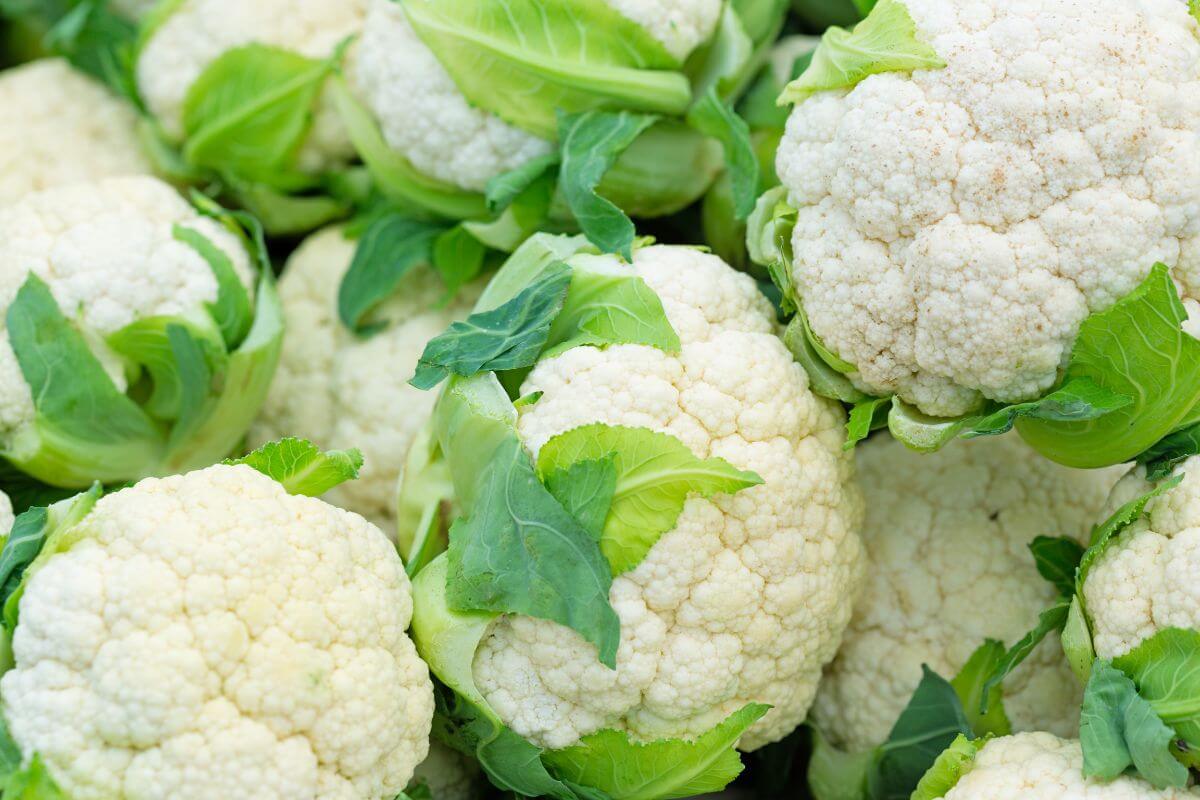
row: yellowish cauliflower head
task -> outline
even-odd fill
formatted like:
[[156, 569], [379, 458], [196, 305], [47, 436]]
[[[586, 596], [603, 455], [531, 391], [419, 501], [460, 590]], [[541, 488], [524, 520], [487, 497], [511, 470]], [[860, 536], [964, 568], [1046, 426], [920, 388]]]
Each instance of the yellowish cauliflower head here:
[[44, 59], [0, 72], [0, 106], [5, 120], [0, 125], [0, 207], [29, 194], [50, 187], [120, 175], [148, 174], [152, 169], [140, 149], [135, 111], [94, 80], [77, 71], [62, 59]]
[[[1118, 540], [1093, 563], [1083, 588], [1083, 599], [1092, 625], [1093, 643], [1098, 657], [1108, 659], [1124, 655], [1160, 630], [1171, 627], [1200, 629], [1200, 505], [1200, 457], [1191, 457], [1175, 470], [1183, 475], [1182, 483], [1147, 503], [1146, 514], [1121, 532]], [[1114, 489], [1107, 513], [1111, 513], [1125, 503], [1150, 490], [1143, 467], [1134, 468]]]
[[501, 617], [483, 640], [474, 660], [474, 681], [505, 724], [540, 747], [561, 748], [600, 728], [624, 729], [638, 739], [698, 736], [750, 701], [774, 706], [739, 743], [749, 750], [785, 736], [806, 717], [821, 671], [838, 647], [862, 573], [859, 527], [863, 502], [852, 480], [853, 463], [841, 449], [843, 416], [837, 405], [811, 395], [806, 376], [776, 336], [773, 310], [751, 280], [712, 256], [691, 248], [657, 246], [636, 250], [632, 269], [656, 292], [683, 346], [678, 356], [648, 346], [577, 347], [538, 363], [520, 390], [545, 392], [535, 404], [522, 408], [517, 430], [533, 455], [553, 436], [589, 423], [642, 427], [676, 436], [699, 458], [717, 456], [760, 475], [765, 483], [734, 494], [688, 500], [675, 526], [658, 540], [638, 566], [614, 579], [609, 598], [620, 619], [621, 638], [615, 671], [598, 662], [595, 647], [571, 630], [548, 621], [520, 616]]
[[75, 544], [50, 558], [27, 579], [13, 644], [15, 667], [0, 679], [4, 716], [23, 755], [39, 754], [71, 800], [129, 798], [390, 800], [403, 789], [426, 752], [433, 708], [432, 683], [406, 632], [412, 612], [411, 588], [400, 560], [381, 532], [361, 517], [312, 498], [288, 495], [278, 483], [246, 466], [218, 466], [167, 479], [149, 479], [102, 499], [68, 536]]
[[1200, 796], [1200, 790], [1158, 789], [1135, 777], [1121, 776], [1109, 782], [1086, 778], [1082, 774], [1083, 758], [1080, 743], [1075, 740], [1065, 740], [1045, 732], [1021, 733], [992, 740], [984, 745], [976, 757], [973, 766], [945, 796], [944, 800], [1078, 800], [1179, 800]]
[[310, 236], [289, 258], [278, 287], [288, 331], [274, 382], [251, 438], [257, 445], [288, 435], [305, 437], [325, 449], [359, 448], [365, 457], [360, 479], [339, 485], [326, 496], [331, 502], [365, 515], [391, 534], [394, 525], [397, 482], [410, 443], [427, 421], [437, 393], [419, 391], [408, 384], [427, 341], [467, 314], [479, 289], [469, 286], [451, 305], [439, 307], [446, 287], [431, 269], [419, 265], [406, 277], [402, 289], [372, 314], [388, 326], [369, 338], [359, 338], [346, 329], [337, 316], [338, 288], [357, 246], [336, 226]]
[[[860, 485], [869, 500], [862, 537], [867, 554], [867, 581], [841, 648], [822, 681], [814, 712], [824, 733], [836, 744], [855, 752], [881, 745], [921, 679], [923, 663], [946, 678], [955, 676], [975, 649], [990, 637], [1011, 646], [1036, 624], [1039, 613], [1054, 601], [1055, 589], [1037, 573], [1028, 545], [1037, 535], [1068, 535], [1084, 543], [1109, 490], [1125, 468], [1089, 471], [1067, 469], [1044, 459], [1013, 436], [968, 441], [934, 454], [918, 455], [892, 439], [877, 439], [859, 448]], [[1061, 735], [1076, 733], [1081, 691], [1053, 634], [1004, 683], [1004, 707], [1016, 730], [1044, 729]]]
[[1085, 317], [1112, 306], [1145, 278], [1157, 260], [1167, 264], [1186, 295], [1200, 298], [1200, 44], [1197, 23], [1180, 0], [1099, 0], [1089, 3], [995, 0], [904, 0], [923, 41], [946, 63], [946, 68], [869, 76], [850, 91], [819, 92], [795, 107], [778, 153], [777, 170], [800, 214], [794, 232], [794, 280], [816, 334], [832, 351], [858, 368], [852, 379], [872, 394], [896, 393], [928, 414], [954, 415], [966, 412], [983, 397], [1008, 402], [1036, 398], [1053, 384]]

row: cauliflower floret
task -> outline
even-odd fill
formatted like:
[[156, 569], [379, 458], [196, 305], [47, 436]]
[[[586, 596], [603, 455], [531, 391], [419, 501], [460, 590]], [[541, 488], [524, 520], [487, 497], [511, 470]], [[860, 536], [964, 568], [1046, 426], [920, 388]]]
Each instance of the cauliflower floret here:
[[0, 536], [7, 536], [11, 529], [15, 518], [11, 501], [7, 494], [0, 490]]
[[[401, 4], [387, 0], [371, 0], [352, 75], [359, 92], [376, 117], [388, 144], [424, 174], [466, 190], [482, 191], [490, 178], [552, 151], [551, 144], [471, 105], [430, 49], [422, 41], [410, 25]], [[712, 35], [722, 10], [720, 0], [603, 0], [620, 13], [643, 27], [677, 57], [684, 57]]]
[[538, 746], [560, 749], [605, 726], [629, 731], [637, 739], [697, 736], [749, 702], [770, 703], [774, 708], [743, 736], [740, 746], [749, 750], [783, 737], [806, 717], [822, 668], [836, 652], [862, 572], [859, 526], [863, 501], [852, 479], [853, 463], [841, 449], [843, 417], [837, 405], [811, 395], [806, 376], [775, 335], [774, 311], [749, 277], [734, 272], [718, 258], [690, 248], [654, 246], [635, 252], [633, 268], [658, 295], [683, 347], [677, 356], [646, 346], [576, 347], [536, 365], [520, 392], [544, 391], [537, 403], [522, 409], [517, 430], [533, 455], [553, 436], [590, 422], [641, 427], [674, 435], [698, 457], [720, 456], [738, 468], [755, 470], [766, 483], [731, 495], [688, 499], [674, 529], [664, 534], [637, 567], [615, 578], [609, 595], [622, 629], [615, 671], [598, 662], [595, 647], [573, 631], [548, 621], [522, 616], [500, 617], [481, 644], [472, 667], [476, 684], [505, 723]]
[[800, 214], [794, 232], [793, 276], [815, 332], [831, 350], [857, 366], [857, 385], [875, 394], [896, 393], [928, 414], [964, 414], [983, 396], [1008, 403], [1037, 397], [1052, 385], [1086, 316], [1110, 307], [1139, 284], [1157, 260], [1168, 264], [1185, 294], [1200, 295], [1200, 40], [1186, 4], [1172, 0], [1099, 0], [1095, 3], [904, 0], [923, 40], [947, 63], [945, 69], [871, 75], [850, 91], [820, 92], [794, 108], [777, 159], [778, 172]]
[[[64, 315], [81, 327], [95, 354], [120, 390], [124, 391], [127, 381], [122, 362], [102, 341], [104, 337], [137, 320], [158, 316], [194, 316], [217, 299], [218, 285], [211, 267], [192, 247], [174, 238], [173, 229], [179, 225], [200, 232], [228, 256], [240, 281], [251, 292], [253, 274], [248, 254], [237, 237], [213, 219], [202, 216], [168, 184], [151, 177], [122, 177], [49, 189], [29, 195], [0, 211], [0, 309], [7, 309], [31, 272], [45, 282]], [[8, 438], [34, 418], [33, 400], [9, 340], [8, 330], [0, 327], [0, 438]]]
[[428, 787], [432, 800], [472, 800], [477, 794], [479, 769], [474, 763], [459, 753], [434, 740], [430, 742], [428, 758], [416, 767], [412, 782]]
[[[191, 85], [213, 61], [231, 49], [253, 43], [283, 48], [313, 59], [328, 59], [340, 43], [361, 30], [367, 0], [182, 0], [164, 21], [155, 28], [140, 53], [135, 69], [140, 95], [168, 135], [181, 139], [184, 134], [182, 117], [184, 101]], [[322, 97], [307, 138], [297, 154], [297, 166], [304, 171], [316, 172], [346, 163], [355, 153], [331, 99]]]
[[113, 797], [214, 799], [253, 798], [391, 799], [403, 788], [426, 753], [433, 709], [432, 684], [406, 632], [412, 612], [411, 588], [400, 560], [381, 532], [359, 516], [312, 498], [288, 495], [278, 483], [246, 466], [217, 466], [180, 476], [146, 480], [102, 499], [68, 536], [76, 543], [51, 557], [27, 580], [13, 642], [15, 665], [0, 681], [5, 719], [24, 756], [39, 753], [58, 783], [72, 800], [107, 800]]
[[357, 447], [365, 454], [360, 479], [336, 486], [325, 499], [368, 517], [388, 533], [394, 526], [397, 481], [410, 443], [427, 420], [437, 396], [435, 392], [423, 392], [408, 385], [425, 344], [454, 321], [467, 315], [479, 290], [477, 286], [466, 287], [451, 305], [439, 307], [446, 287], [431, 269], [417, 267], [405, 279], [402, 290], [384, 302], [372, 315], [388, 326], [365, 340], [354, 335], [340, 322], [337, 312], [338, 287], [353, 257], [355, 243], [346, 239], [340, 226], [311, 235], [289, 258], [278, 287], [288, 330], [276, 376], [250, 440], [260, 444], [288, 435], [305, 437], [325, 449]]
[[[1111, 659], [1129, 652], [1163, 628], [1200, 628], [1200, 586], [1195, 579], [1200, 569], [1200, 457], [1192, 457], [1178, 467], [1175, 474], [1183, 473], [1181, 484], [1147, 503], [1146, 514], [1120, 533], [1118, 541], [1093, 563], [1083, 589], [1083, 599], [1091, 621], [1095, 651], [1100, 658]], [[1114, 489], [1106, 514], [1151, 489], [1145, 478], [1145, 467], [1136, 467]]]
[[[863, 532], [868, 578], [838, 656], [825, 672], [813, 711], [824, 732], [837, 744], [855, 752], [880, 745], [920, 681], [923, 663], [945, 677], [952, 677], [987, 637], [1011, 645], [1035, 625], [1039, 613], [1054, 600], [1055, 589], [1037, 573], [1027, 544], [1039, 535], [1066, 535], [1084, 542], [1107, 494], [1125, 468], [1090, 471], [1066, 469], [1044, 459], [1014, 436], [974, 440], [935, 454], [921, 455], [886, 437], [860, 447], [860, 483], [868, 502]], [[1016, 730], [1046, 729], [1062, 736], [1076, 733], [1081, 689], [1064, 660], [1056, 636], [1050, 636], [1005, 682], [1005, 709]], [[987, 605], [990, 613], [976, 613]]]
[[987, 742], [977, 755], [969, 772], [944, 796], [944, 800], [1179, 800], [1199, 795], [1198, 790], [1168, 789], [1158, 790], [1136, 777], [1122, 776], [1107, 782], [1086, 778], [1082, 775], [1083, 757], [1079, 741], [1061, 739], [1048, 732], [1014, 734]]
[[140, 150], [134, 110], [109, 92], [106, 88], [59, 59], [45, 59], [0, 72], [0, 109], [4, 109], [4, 122], [0, 124], [0, 206], [13, 202], [26, 195], [49, 187], [119, 175], [148, 174], [152, 169]]

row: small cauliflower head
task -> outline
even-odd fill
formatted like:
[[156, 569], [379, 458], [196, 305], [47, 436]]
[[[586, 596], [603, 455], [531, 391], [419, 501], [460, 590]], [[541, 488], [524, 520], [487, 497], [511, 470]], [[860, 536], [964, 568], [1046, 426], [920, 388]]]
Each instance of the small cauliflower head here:
[[[369, 0], [369, 9], [351, 75], [363, 102], [373, 114], [388, 145], [412, 164], [418, 172], [460, 189], [482, 192], [491, 178], [554, 150], [552, 143], [505, 120], [467, 99], [436, 55], [417, 34], [405, 13], [404, 3], [391, 0]], [[721, 0], [593, 0], [608, 6], [646, 31], [675, 58], [681, 61], [713, 35], [722, 10]]]
[[288, 495], [280, 484], [247, 466], [216, 466], [183, 475], [143, 481], [102, 499], [75, 525], [55, 534], [26, 576], [13, 643], [14, 666], [0, 681], [3, 710], [10, 732], [27, 761], [36, 753], [72, 800], [107, 800], [111, 798], [312, 798], [348, 800], [392, 798], [403, 789], [426, 753], [433, 709], [432, 684], [406, 633], [412, 611], [411, 587], [394, 549], [378, 529], [359, 516], [312, 498]]
[[[1200, 630], [1200, 589], [1195, 578], [1200, 570], [1200, 457], [1193, 456], [1177, 467], [1174, 474], [1183, 476], [1180, 484], [1149, 501], [1142, 516], [1120, 532], [1114, 544], [1103, 551], [1089, 569], [1081, 592], [1091, 625], [1095, 655], [1106, 660], [1125, 655], [1166, 627]], [[1138, 466], [1115, 486], [1106, 511], [1111, 512], [1152, 489], [1146, 479], [1145, 467]]]
[[[867, 579], [837, 658], [826, 670], [813, 712], [824, 733], [836, 744], [854, 752], [881, 745], [919, 682], [924, 664], [945, 677], [955, 676], [975, 649], [990, 637], [1011, 646], [1036, 624], [1040, 612], [1055, 600], [1055, 588], [1038, 574], [1027, 546], [1037, 535], [1066, 535], [1082, 542], [1124, 468], [1090, 471], [1068, 469], [1047, 461], [1013, 435], [967, 441], [937, 454], [917, 455], [893, 439], [876, 439], [860, 447], [859, 480], [868, 502], [862, 537], [867, 555]], [[1050, 636], [1004, 682], [1004, 708], [1015, 730], [1045, 730], [1071, 736], [1077, 729], [1081, 689], [1063, 657], [1056, 636]]]
[[1084, 777], [1082, 749], [1078, 740], [1061, 739], [1047, 732], [1028, 732], [997, 738], [983, 744], [967, 771], [943, 797], [947, 800], [996, 800], [1000, 799], [1043, 800], [1179, 800], [1200, 796], [1196, 789], [1157, 789], [1139, 778], [1122, 775], [1108, 782]]
[[721, 457], [736, 468], [756, 472], [764, 483], [730, 494], [688, 498], [673, 528], [659, 537], [639, 564], [615, 577], [608, 597], [621, 623], [615, 670], [598, 661], [596, 648], [573, 630], [545, 620], [515, 614], [498, 618], [475, 653], [474, 683], [505, 724], [541, 748], [563, 748], [604, 727], [627, 732], [633, 739], [695, 738], [749, 703], [769, 703], [773, 708], [742, 736], [739, 746], [748, 751], [784, 737], [805, 719], [823, 666], [833, 657], [850, 616], [850, 606], [862, 576], [862, 550], [857, 535], [863, 503], [852, 478], [853, 462], [841, 449], [841, 408], [810, 393], [806, 376], [777, 337], [773, 309], [751, 279], [697, 248], [655, 245], [635, 251], [632, 266], [621, 265], [615, 256], [600, 257], [618, 274], [631, 270], [656, 294], [682, 345], [678, 355], [644, 345], [579, 346], [541, 360], [524, 381], [519, 394], [542, 393], [536, 403], [522, 406], [516, 430], [533, 457], [555, 436], [591, 423], [644, 428], [675, 437], [698, 458]]
[[389, 532], [395, 525], [396, 484], [410, 444], [428, 418], [437, 396], [408, 385], [425, 344], [455, 320], [466, 316], [478, 290], [469, 286], [450, 304], [442, 305], [446, 289], [433, 270], [422, 267], [412, 270], [398, 291], [371, 314], [387, 327], [365, 339], [344, 327], [337, 313], [338, 288], [354, 255], [356, 243], [346, 238], [342, 227], [330, 227], [307, 238], [289, 258], [278, 287], [289, 334], [285, 339], [278, 372], [250, 439], [259, 444], [290, 435], [301, 436], [326, 449], [359, 448], [365, 460], [359, 479], [341, 484], [326, 495], [329, 501], [367, 517]]
[[973, 410], [985, 398], [1006, 403], [1035, 399], [1053, 385], [1086, 316], [1108, 309], [1138, 286], [1156, 262], [1166, 263], [1183, 294], [1200, 298], [1200, 47], [1197, 23], [1178, 0], [1102, 0], [1084, 5], [1048, 0], [1014, 3], [1007, 0], [890, 0], [909, 11], [920, 43], [931, 47], [945, 67], [870, 75], [849, 90], [818, 91], [797, 104], [777, 156], [778, 173], [798, 214], [793, 236], [792, 277], [814, 332], [832, 352], [855, 367], [852, 380], [871, 395], [896, 394], [928, 415], [953, 416]]
[[[331, 58], [341, 43], [361, 30], [366, 0], [185, 0], [173, 4], [166, 18], [156, 20], [147, 32], [135, 66], [136, 80], [141, 97], [166, 134], [176, 141], [185, 136], [184, 117], [186, 102], [192, 86], [218, 58], [238, 48], [252, 44], [265, 45], [319, 61]], [[319, 172], [346, 164], [353, 156], [353, 149], [331, 100], [321, 97], [307, 134], [295, 156], [295, 165], [304, 172]]]
[[152, 170], [141, 150], [136, 129], [137, 119], [134, 109], [115, 97], [102, 85], [73, 68], [63, 59], [44, 59], [0, 72], [0, 108], [4, 109], [4, 122], [0, 126], [0, 207], [16, 201], [28, 194], [59, 185], [95, 180], [111, 176], [147, 174]]
[[428, 789], [431, 800], [474, 800], [478, 795], [480, 777], [477, 765], [456, 751], [434, 740], [430, 741], [428, 757], [416, 767], [409, 793], [416, 786], [423, 786]]

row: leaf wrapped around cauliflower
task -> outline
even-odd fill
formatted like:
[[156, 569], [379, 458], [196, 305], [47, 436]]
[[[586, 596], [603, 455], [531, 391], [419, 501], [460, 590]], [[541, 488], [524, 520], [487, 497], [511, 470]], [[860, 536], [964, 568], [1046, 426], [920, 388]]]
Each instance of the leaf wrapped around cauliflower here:
[[196, 209], [167, 185], [152, 178], [130, 177], [61, 187], [31, 194], [0, 211], [0, 279], [3, 283], [5, 326], [0, 335], [0, 456], [17, 470], [55, 487], [85, 487], [95, 480], [110, 484], [200, 467], [225, 457], [237, 446], [257, 412], [276, 367], [282, 334], [280, 311], [262, 242], [232, 217], [200, 197]]
[[[494, 784], [526, 796], [640, 798], [678, 797], [720, 789], [741, 770], [733, 745], [749, 751], [786, 735], [805, 718], [822, 668], [836, 650], [862, 570], [857, 533], [862, 503], [840, 444], [841, 415], [835, 404], [815, 397], [775, 333], [774, 311], [750, 279], [698, 249], [662, 246], [638, 247], [631, 263], [597, 253], [582, 239], [538, 235], [519, 248], [484, 291], [473, 315], [429, 343], [413, 381], [424, 387], [445, 379], [422, 463], [452, 485], [459, 516], [449, 527], [447, 552], [424, 546], [439, 532], [436, 520], [416, 538], [414, 639], [443, 688], [435, 734], [478, 759]], [[400, 497], [437, 484], [408, 471]], [[432, 508], [445, 499], [418, 493]]]
[[[219, 465], [166, 479], [150, 478], [99, 499], [99, 487], [53, 506], [30, 509], [16, 520], [0, 554], [0, 592], [7, 657], [0, 688], [4, 727], [0, 742], [0, 781], [6, 796], [100, 800], [115, 798], [220, 798], [391, 800], [403, 790], [426, 755], [434, 702], [429, 674], [407, 634], [413, 598], [402, 564], [382, 532], [357, 515], [284, 489], [315, 491], [314, 474], [321, 484], [354, 475], [345, 453], [323, 454], [293, 439], [248, 456], [245, 464]], [[17, 794], [35, 782], [46, 794]]]
[[1178, 101], [1200, 90], [1200, 28], [1184, 3], [1167, 0], [1107, 0], [1070, 8], [1052, 0], [1022, 4], [990, 0], [980, 7], [929, 0], [881, 0], [853, 31], [829, 30], [806, 71], [783, 92], [794, 105], [775, 165], [783, 186], [763, 195], [750, 232], [751, 250], [767, 261], [789, 302], [803, 308], [795, 342], [822, 393], [857, 405], [851, 442], [882, 425], [915, 449], [934, 450], [950, 439], [1017, 430], [1037, 451], [1068, 466], [1095, 467], [1127, 462], [1168, 434], [1194, 423], [1200, 398], [1200, 343], [1185, 331], [1200, 290], [1200, 147], [1194, 134], [1200, 115], [1194, 104]]

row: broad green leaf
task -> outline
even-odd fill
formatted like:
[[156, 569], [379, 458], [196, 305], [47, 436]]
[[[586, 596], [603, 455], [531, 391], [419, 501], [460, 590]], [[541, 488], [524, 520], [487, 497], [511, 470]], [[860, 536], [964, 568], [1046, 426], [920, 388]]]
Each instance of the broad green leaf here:
[[792, 246], [791, 241], [797, 213], [788, 203], [786, 187], [778, 186], [767, 191], [759, 198], [753, 211], [747, 221], [747, 248], [751, 261], [768, 268], [771, 277], [783, 295], [783, 310], [788, 314], [798, 306], [798, 299], [791, 273], [792, 257]]
[[332, 68], [331, 61], [317, 61], [283, 49], [256, 43], [230, 49], [213, 60], [190, 86], [183, 102], [182, 118], [186, 139], [183, 152], [188, 163], [284, 189], [292, 188], [294, 155], [308, 132], [319, 93]]
[[814, 800], [867, 800], [869, 779], [874, 769], [877, 751], [873, 749], [860, 752], [846, 752], [832, 745], [815, 725], [810, 724], [813, 746], [805, 777]]
[[672, 529], [689, 496], [711, 497], [716, 494], [731, 494], [761, 483], [762, 479], [753, 472], [738, 470], [719, 457], [697, 458], [687, 446], [673, 436], [644, 428], [613, 426], [598, 423], [575, 428], [553, 437], [539, 450], [537, 466], [539, 474], [546, 476], [581, 462], [611, 457], [616, 471], [615, 489], [600, 545], [614, 576], [636, 567], [662, 535]]
[[[64, 56], [77, 68], [102, 81], [123, 98], [138, 103], [138, 95], [132, 65], [132, 55], [137, 29], [133, 22], [110, 10], [105, 0], [84, 0], [72, 3], [69, 11], [54, 21], [54, 9], [44, 20], [53, 23], [45, 38], [45, 45], [51, 52]], [[57, 5], [56, 3], [38, 3], [43, 9]]]
[[762, 704], [748, 704], [692, 741], [671, 739], [642, 743], [633, 742], [627, 733], [608, 729], [583, 737], [579, 743], [569, 748], [544, 752], [542, 759], [557, 777], [568, 784], [596, 788], [613, 800], [670, 800], [723, 790], [744, 769], [735, 747], [742, 734], [771, 708]]
[[1031, 654], [1034, 649], [1052, 632], [1061, 631], [1066, 623], [1071, 600], [1061, 597], [1054, 605], [1040, 613], [1037, 625], [1019, 640], [1000, 658], [994, 663], [993, 668], [983, 687], [981, 712], [987, 715], [989, 701], [993, 695], [993, 690], [1000, 688], [1004, 679]]
[[253, 306], [249, 293], [238, 277], [231, 258], [200, 231], [180, 225], [174, 225], [172, 237], [192, 248], [209, 266], [217, 282], [218, 292], [216, 302], [205, 303], [221, 332], [226, 349], [233, 350], [240, 344], [248, 332], [253, 320]]
[[579, 253], [596, 252], [583, 236], [568, 236], [539, 233], [530, 237], [517, 248], [487, 284], [473, 310], [479, 312], [493, 310], [515, 297], [543, 274], [550, 266], [559, 262], [566, 262]]
[[1176, 429], [1200, 400], [1200, 342], [1182, 331], [1181, 324], [1188, 318], [1166, 266], [1157, 263], [1142, 284], [1110, 309], [1089, 316], [1080, 328], [1063, 378], [1064, 387], [1084, 377], [1111, 394], [1135, 398], [1135, 402], [1092, 420], [1074, 421], [1024, 418], [1017, 420], [1017, 430], [1026, 441], [1043, 455], [1067, 466], [1092, 468], [1128, 462]]
[[356, 449], [323, 451], [305, 439], [287, 437], [264, 445], [240, 458], [225, 460], [225, 464], [245, 464], [278, 482], [291, 494], [318, 497], [343, 482], [356, 479], [363, 462], [362, 453]]
[[844, 451], [853, 449], [857, 443], [866, 439], [872, 431], [886, 427], [892, 406], [892, 398], [884, 397], [882, 398], [871, 398], [854, 403], [851, 407], [846, 425], [847, 436], [843, 446]]
[[324, 185], [327, 181], [332, 182], [332, 176], [323, 177], [321, 191], [310, 191], [301, 195], [285, 193], [265, 184], [239, 180], [234, 176], [223, 176], [223, 185], [234, 204], [246, 210], [260, 220], [266, 232], [273, 237], [291, 237], [304, 235], [350, 214], [353, 209], [350, 199], [338, 195], [333, 186]]
[[1152, 483], [1167, 477], [1177, 466], [1193, 456], [1200, 454], [1200, 424], [1185, 427], [1170, 434], [1142, 453], [1138, 455], [1136, 460], [1146, 466], [1146, 479]]
[[648, 32], [601, 0], [575, 0], [565, 3], [542, 0], [461, 0], [453, 3], [440, 0], [404, 0], [405, 13], [412, 26], [473, 105], [489, 111], [516, 126], [548, 140], [554, 138], [557, 129], [555, 112], [621, 111], [625, 110], [678, 115], [684, 113], [691, 100], [691, 90], [675, 59]]
[[1113, 659], [1113, 666], [1132, 679], [1141, 697], [1148, 701], [1157, 716], [1194, 750], [1200, 749], [1200, 631], [1166, 627], [1125, 655]]
[[701, 132], [721, 142], [725, 153], [728, 174], [731, 178], [735, 213], [738, 219], [745, 219], [754, 211], [760, 178], [758, 161], [751, 142], [750, 130], [746, 122], [718, 96], [716, 89], [712, 88], [700, 97], [689, 110], [687, 116], [688, 123]]
[[800, 103], [813, 94], [821, 91], [852, 88], [870, 75], [891, 72], [911, 72], [915, 70], [943, 68], [945, 64], [930, 45], [920, 40], [917, 27], [902, 0], [879, 0], [869, 15], [851, 30], [834, 26], [825, 32], [808, 68], [799, 78], [789, 84], [780, 98], [781, 102]]
[[726, 161], [721, 143], [679, 120], [660, 119], [635, 139], [616, 159], [604, 174], [596, 190], [600, 196], [610, 201], [628, 216], [640, 218], [660, 218], [682, 211], [702, 196], [725, 167]]
[[977, 735], [988, 734], [1002, 736], [1012, 733], [1011, 724], [1004, 710], [1002, 684], [989, 682], [989, 678], [1002, 664], [1007, 653], [1001, 641], [987, 639], [970, 657], [950, 682], [961, 702], [972, 731]]
[[1081, 684], [1085, 685], [1090, 678], [1091, 666], [1096, 659], [1090, 630], [1083, 610], [1082, 603], [1078, 595], [1072, 595], [1067, 621], [1061, 634], [1062, 648], [1069, 665]]
[[401, 473], [398, 493], [395, 531], [398, 549], [410, 577], [414, 576], [448, 547], [448, 527], [457, 515], [454, 505], [454, 490], [448, 466], [430, 425], [426, 425], [417, 434], [408, 450]]
[[620, 154], [657, 120], [654, 116], [627, 112], [612, 113], [589, 111], [575, 114], [560, 113], [558, 136], [560, 148], [559, 188], [582, 232], [604, 252], [616, 252], [631, 261], [635, 231], [633, 223], [622, 209], [597, 193], [596, 187]]
[[20, 749], [10, 734], [6, 721], [0, 716], [0, 789], [11, 775], [19, 770], [22, 759]]
[[1084, 695], [1080, 723], [1080, 739], [1083, 751], [1083, 773], [1089, 777], [1111, 780], [1133, 766], [1146, 781], [1158, 788], [1187, 786], [1189, 771], [1173, 757], [1170, 748], [1175, 733], [1157, 715], [1149, 702], [1140, 696], [1133, 681], [1109, 662], [1096, 660]]
[[1054, 586], [1061, 597], [1070, 597], [1075, 593], [1076, 587], [1075, 579], [1077, 570], [1086, 549], [1071, 537], [1056, 537], [1038, 536], [1028, 545], [1040, 575]]
[[978, 420], [972, 420], [965, 425], [960, 435], [964, 438], [1003, 434], [1011, 430], [1019, 419], [1040, 420], [1052, 422], [1070, 422], [1096, 420], [1131, 405], [1135, 401], [1127, 395], [1114, 393], [1100, 386], [1087, 376], [1079, 376], [1069, 379], [1058, 389], [1035, 401], [1004, 406]]
[[18, 432], [3, 456], [39, 480], [65, 486], [85, 486], [98, 479], [110, 483], [149, 473], [160, 456], [162, 434], [148, 416], [130, 399], [120, 392], [89, 348], [82, 334], [64, 317], [45, 282], [30, 273], [6, 313], [8, 337], [32, 397], [36, 414], [32, 425]]
[[516, 369], [531, 366], [545, 347], [553, 324], [563, 306], [572, 277], [570, 268], [561, 263], [550, 265], [532, 282], [511, 299], [491, 310], [473, 313], [466, 320], [456, 322], [426, 344], [410, 384], [421, 389], [431, 389], [451, 374], [467, 377], [483, 372]]
[[891, 434], [908, 448], [918, 452], [928, 453], [936, 451], [958, 436], [971, 421], [973, 417], [944, 418], [934, 417], [921, 413], [917, 408], [906, 403], [898, 397], [893, 397], [888, 415], [888, 427]]
[[0, 608], [15, 591], [21, 582], [25, 570], [40, 552], [48, 533], [49, 511], [47, 507], [33, 507], [17, 516], [0, 552]]
[[28, 766], [9, 774], [2, 785], [3, 800], [70, 800], [66, 794], [57, 786], [39, 755], [35, 754]]
[[[890, 398], [873, 398], [857, 389], [845, 375], [832, 368], [816, 351], [805, 329], [804, 321], [798, 314], [789, 322], [782, 339], [796, 361], [805, 369], [811, 390], [820, 396], [851, 404], [851, 417], [848, 427], [847, 444], [852, 444], [865, 438], [879, 423], [877, 412], [885, 415], [890, 407]], [[781, 310], [787, 307], [781, 294]], [[881, 423], [886, 425], [886, 415]], [[797, 306], [792, 305], [793, 312]]]
[[609, 513], [616, 488], [617, 474], [613, 455], [599, 458], [577, 461], [563, 468], [559, 468], [541, 476], [547, 489], [564, 508], [597, 542], [601, 541], [606, 519]]
[[1149, 491], [1123, 505], [1104, 522], [1092, 530], [1088, 548], [1080, 561], [1076, 576], [1077, 590], [1082, 597], [1082, 591], [1093, 564], [1117, 539], [1122, 531], [1143, 515], [1150, 501], [1179, 485], [1184, 476], [1179, 475], [1158, 484]]
[[555, 170], [559, 162], [559, 153], [551, 153], [530, 160], [514, 169], [495, 176], [488, 181], [485, 190], [485, 199], [489, 210], [495, 212], [506, 208], [537, 181]]
[[456, 295], [459, 289], [474, 279], [483, 271], [486, 249], [482, 243], [472, 235], [464, 225], [460, 224], [439, 234], [433, 242], [432, 251], [432, 263], [446, 286], [446, 298], [451, 299]]
[[151, 382], [151, 390], [141, 406], [153, 419], [167, 423], [193, 424], [212, 390], [212, 374], [223, 370], [226, 357], [220, 331], [209, 320], [210, 330], [183, 326], [179, 318], [159, 316], [136, 320], [108, 336], [107, 345], [130, 364], [139, 366]]
[[434, 242], [446, 228], [436, 224], [414, 220], [399, 212], [381, 214], [370, 223], [358, 241], [352, 260], [340, 283], [337, 298], [339, 318], [346, 327], [361, 334], [369, 334], [378, 330], [382, 325], [364, 324], [364, 320], [374, 308], [397, 291], [404, 277], [410, 270], [432, 264]]
[[912, 795], [910, 800], [937, 800], [944, 797], [974, 765], [974, 761], [979, 751], [986, 742], [986, 739], [972, 739], [961, 733], [939, 757], [921, 779]]

